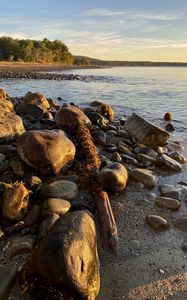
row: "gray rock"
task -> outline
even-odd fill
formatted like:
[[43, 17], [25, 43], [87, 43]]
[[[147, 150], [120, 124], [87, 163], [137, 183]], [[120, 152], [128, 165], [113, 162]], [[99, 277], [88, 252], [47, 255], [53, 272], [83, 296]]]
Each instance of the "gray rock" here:
[[5, 161], [6, 157], [3, 153], [0, 153], [0, 162], [1, 162]]
[[71, 181], [63, 180], [59, 180], [43, 186], [41, 189], [41, 197], [46, 199], [49, 198], [58, 198], [62, 199], [69, 200], [73, 199], [78, 195], [79, 189], [77, 184]]
[[126, 169], [122, 164], [116, 162], [108, 165], [101, 170], [100, 171], [98, 174], [98, 181], [107, 189], [114, 192], [117, 192], [124, 189], [126, 186], [128, 178], [128, 173]]
[[117, 127], [113, 125], [109, 124], [106, 128], [107, 132], [110, 130], [115, 131], [117, 131]]
[[155, 158], [145, 154], [141, 153], [140, 152], [137, 156], [137, 159], [142, 162], [148, 161], [151, 162], [155, 162]]
[[101, 130], [96, 130], [98, 131], [93, 131], [92, 134], [92, 136], [94, 140], [95, 144], [104, 145], [106, 144], [106, 136], [105, 132], [104, 132]]
[[162, 197], [157, 197], [155, 203], [157, 205], [162, 208], [165, 208], [173, 210], [178, 210], [180, 206], [180, 202], [177, 200], [172, 198]]
[[56, 198], [48, 198], [50, 199], [46, 199], [42, 204], [41, 212], [41, 216], [44, 218], [51, 214], [56, 214], [60, 216], [62, 216], [68, 212], [71, 206], [70, 202], [62, 199]]
[[128, 148], [127, 148], [125, 144], [120, 142], [117, 148], [119, 153], [125, 154], [129, 156], [133, 155], [132, 154], [131, 150]]
[[172, 198], [176, 199], [180, 201], [183, 200], [187, 201], [187, 188], [186, 186], [175, 184], [177, 185], [164, 184], [166, 185], [163, 185], [159, 186], [160, 191], [162, 196], [170, 198]]
[[117, 135], [120, 137], [124, 137], [128, 139], [129, 137], [129, 133], [127, 131], [120, 129], [117, 131]]
[[129, 163], [135, 165], [139, 164], [138, 163], [138, 161], [134, 158], [131, 156], [125, 154], [121, 154], [121, 156], [124, 162]]
[[156, 229], [167, 229], [171, 226], [171, 222], [170, 221], [165, 219], [164, 217], [157, 215], [148, 215], [146, 218], [147, 223], [153, 228]]
[[15, 264], [10, 264], [12, 265], [7, 265], [0, 268], [0, 299], [2, 300], [6, 300], [10, 292], [16, 281], [17, 269], [17, 265]]
[[182, 169], [182, 167], [180, 163], [178, 163], [178, 162], [167, 155], [166, 154], [162, 154], [157, 158], [156, 162], [156, 166], [160, 166], [159, 167], [168, 169], [172, 171], [181, 171]]
[[169, 123], [165, 125], [165, 130], [169, 132], [171, 132], [175, 130], [174, 125], [171, 123]]
[[40, 130], [38, 131], [30, 131], [25, 133], [19, 138], [18, 143], [18, 152], [21, 158], [29, 165], [43, 173], [43, 174], [58, 173], [65, 164], [74, 159], [75, 153], [75, 147], [73, 143], [69, 140], [63, 131], [59, 130]]
[[133, 112], [132, 116], [127, 119], [125, 126], [125, 130], [126, 130], [131, 134], [136, 137], [139, 141], [146, 145], [151, 146], [160, 146], [166, 144], [167, 141], [170, 136], [170, 134], [162, 129], [162, 128], [156, 126], [147, 120], [138, 115], [134, 113]]
[[137, 168], [132, 171], [130, 175], [131, 175], [131, 178], [137, 181], [142, 182], [145, 186], [150, 187], [151, 187], [155, 186], [157, 182], [157, 178], [156, 174], [152, 171], [150, 170]]
[[111, 129], [107, 131], [107, 137], [112, 136], [117, 136], [117, 134], [116, 130], [111, 130]]
[[26, 281], [30, 276], [38, 277], [43, 284], [50, 285], [58, 288], [64, 290], [68, 289], [71, 294], [69, 298], [74, 295], [78, 298], [83, 299], [96, 299], [100, 288], [100, 279], [98, 259], [97, 246], [96, 230], [94, 222], [90, 215], [84, 211], [77, 211], [67, 214], [63, 217], [58, 219], [52, 227], [47, 237], [34, 252], [28, 263], [30, 267], [28, 269], [27, 261], [20, 274], [20, 281], [25, 277]]

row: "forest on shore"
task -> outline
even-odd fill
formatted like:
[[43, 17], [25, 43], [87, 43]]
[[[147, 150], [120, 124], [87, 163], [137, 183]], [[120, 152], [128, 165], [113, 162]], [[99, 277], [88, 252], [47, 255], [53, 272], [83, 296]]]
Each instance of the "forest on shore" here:
[[81, 56], [73, 55], [69, 50], [66, 44], [60, 40], [49, 41], [46, 37], [42, 40], [24, 39], [15, 39], [11, 37], [6, 36], [2, 36], [0, 39], [0, 61], [12, 62], [29, 63], [39, 63], [48, 64], [50, 63], [67, 65], [71, 66], [73, 65], [77, 66], [96, 67], [112, 67], [119, 66], [117, 67], [125, 66], [123, 67], [134, 66], [187, 66], [187, 63], [177, 62], [161, 62], [139, 61], [117, 61], [103, 60], [92, 58], [85, 56]]

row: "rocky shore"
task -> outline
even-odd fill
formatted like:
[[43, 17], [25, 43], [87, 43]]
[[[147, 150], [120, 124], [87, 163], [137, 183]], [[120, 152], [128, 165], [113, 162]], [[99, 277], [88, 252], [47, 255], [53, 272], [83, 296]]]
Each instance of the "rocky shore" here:
[[33, 299], [117, 299], [137, 300], [185, 299], [187, 290], [186, 265], [187, 240], [185, 235], [187, 231], [187, 190], [185, 149], [179, 141], [172, 140], [171, 133], [174, 129], [171, 112], [164, 116], [165, 130], [134, 113], [127, 117], [117, 117], [110, 105], [95, 101], [83, 110], [72, 103], [67, 104], [48, 99], [43, 94], [29, 92], [22, 98], [9, 96], [5, 90], [0, 89], [0, 211], [1, 215], [0, 226], [0, 299], [20, 300]]
[[67, 74], [63, 73], [63, 74], [52, 73], [36, 72], [26, 71], [8, 70], [1, 70], [0, 73], [0, 78], [3, 79], [25, 79], [44, 80], [54, 80], [58, 81], [65, 80], [88, 80], [93, 79], [93, 76], [84, 76], [73, 74]]

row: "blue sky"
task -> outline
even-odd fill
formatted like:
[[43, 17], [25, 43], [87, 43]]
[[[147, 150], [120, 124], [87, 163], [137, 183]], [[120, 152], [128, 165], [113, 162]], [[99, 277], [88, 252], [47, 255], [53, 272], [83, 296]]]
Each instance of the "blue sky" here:
[[18, 38], [27, 38], [42, 39], [46, 37], [53, 40], [58, 39], [62, 40], [66, 43], [73, 54], [86, 55], [92, 57], [103, 59], [120, 60], [141, 60], [164, 61], [187, 61], [187, 0], [116, 0], [97, 0], [93, 1], [85, 0], [70, 1], [56, 0], [14, 0], [4, 1], [0, 0], [1, 9], [0, 12], [0, 36], [7, 35]]

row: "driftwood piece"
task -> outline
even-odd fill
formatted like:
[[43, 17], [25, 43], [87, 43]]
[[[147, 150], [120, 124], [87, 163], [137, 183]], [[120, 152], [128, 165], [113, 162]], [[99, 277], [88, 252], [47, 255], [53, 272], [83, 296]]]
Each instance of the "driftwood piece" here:
[[79, 171], [82, 183], [88, 187], [91, 191], [95, 199], [96, 206], [98, 213], [99, 221], [105, 245], [116, 255], [118, 251], [118, 236], [117, 229], [110, 202], [107, 192], [102, 191], [101, 187], [97, 180], [96, 175], [97, 170], [100, 168], [101, 162], [96, 146], [95, 146], [89, 130], [87, 126], [81, 122], [79, 122], [76, 131], [76, 141], [78, 142], [79, 150], [79, 154], [83, 159], [83, 163], [79, 163], [75, 169], [77, 171]]
[[98, 213], [99, 220], [105, 244], [117, 257], [118, 254], [118, 235], [117, 228], [113, 214], [109, 198], [107, 192], [99, 190], [98, 191], [94, 193], [95, 200]]

